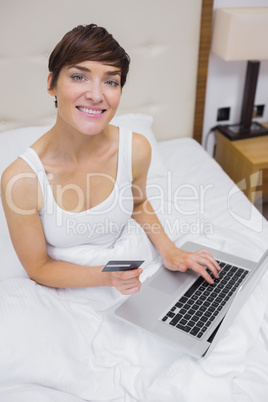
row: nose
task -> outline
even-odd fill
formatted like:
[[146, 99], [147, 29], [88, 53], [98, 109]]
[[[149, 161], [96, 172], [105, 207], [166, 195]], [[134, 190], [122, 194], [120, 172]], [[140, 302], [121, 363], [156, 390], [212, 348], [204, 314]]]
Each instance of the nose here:
[[95, 104], [97, 104], [103, 101], [104, 95], [103, 97], [103, 92], [101, 83], [97, 81], [91, 81], [88, 85], [88, 86], [87, 90], [85, 94], [86, 98]]

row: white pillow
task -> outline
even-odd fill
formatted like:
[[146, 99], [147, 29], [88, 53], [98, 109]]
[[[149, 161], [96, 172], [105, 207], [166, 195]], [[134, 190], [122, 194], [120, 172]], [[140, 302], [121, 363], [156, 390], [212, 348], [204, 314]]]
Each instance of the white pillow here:
[[151, 159], [151, 163], [148, 174], [148, 179], [167, 175], [167, 168], [165, 164], [161, 155], [157, 141], [154, 134], [152, 130], [153, 117], [149, 115], [143, 114], [125, 114], [120, 116], [116, 116], [111, 120], [111, 124], [117, 126], [121, 126], [143, 135], [147, 138], [151, 146], [152, 154]]

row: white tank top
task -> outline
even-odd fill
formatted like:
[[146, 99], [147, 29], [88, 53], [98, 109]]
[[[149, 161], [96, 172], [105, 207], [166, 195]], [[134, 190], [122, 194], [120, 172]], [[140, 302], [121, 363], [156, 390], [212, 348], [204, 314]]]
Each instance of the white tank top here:
[[53, 246], [60, 247], [67, 247], [84, 244], [99, 245], [110, 247], [116, 240], [131, 217], [133, 210], [132, 181], [132, 132], [127, 129], [119, 127], [119, 144], [117, 174], [112, 192], [103, 202], [92, 208], [78, 213], [66, 211], [59, 207], [55, 200], [54, 195], [43, 165], [37, 154], [32, 148], [28, 148], [20, 157], [29, 165], [37, 176], [41, 187], [43, 200], [43, 206], [39, 213], [47, 243]]

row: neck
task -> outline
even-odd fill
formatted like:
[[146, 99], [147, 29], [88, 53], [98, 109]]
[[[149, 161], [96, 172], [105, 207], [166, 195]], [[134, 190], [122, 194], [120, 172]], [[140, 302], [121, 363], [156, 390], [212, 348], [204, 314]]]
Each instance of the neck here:
[[86, 155], [88, 156], [102, 150], [107, 144], [111, 138], [110, 133], [110, 126], [106, 126], [101, 132], [86, 134], [81, 133], [70, 126], [63, 121], [58, 117], [55, 126], [51, 129], [50, 136], [48, 146], [52, 149], [58, 154], [61, 154], [71, 159], [78, 159]]

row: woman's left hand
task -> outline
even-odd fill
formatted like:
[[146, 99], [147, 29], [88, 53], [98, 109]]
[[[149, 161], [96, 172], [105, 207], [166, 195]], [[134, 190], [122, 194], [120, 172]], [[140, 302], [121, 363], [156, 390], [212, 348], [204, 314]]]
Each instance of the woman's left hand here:
[[173, 271], [177, 271], [186, 272], [188, 268], [200, 274], [208, 283], [213, 284], [214, 282], [209, 274], [204, 267], [207, 267], [213, 274], [215, 278], [219, 278], [218, 270], [220, 272], [220, 268], [218, 264], [214, 259], [211, 253], [205, 250], [206, 249], [201, 249], [195, 253], [182, 250], [175, 246], [170, 248], [164, 256], [162, 255], [164, 265], [168, 269]]

